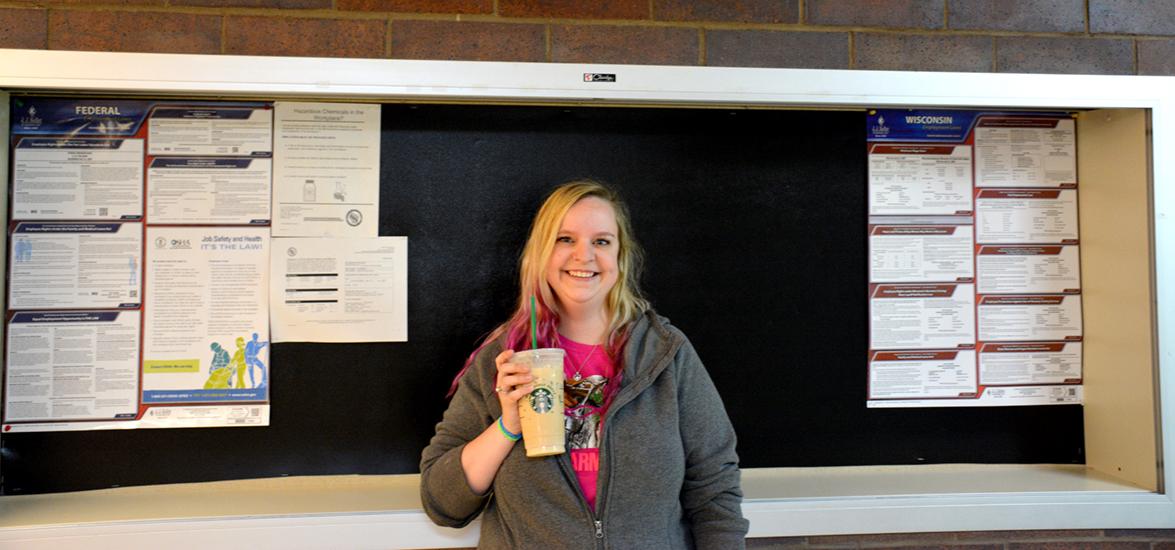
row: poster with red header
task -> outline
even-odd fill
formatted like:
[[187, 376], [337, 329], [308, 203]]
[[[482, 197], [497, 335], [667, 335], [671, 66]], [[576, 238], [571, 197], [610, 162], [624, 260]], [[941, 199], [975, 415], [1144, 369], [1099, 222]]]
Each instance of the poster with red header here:
[[891, 408], [1080, 404], [1082, 400], [1082, 319], [1075, 120], [1066, 113], [1008, 113], [893, 109], [870, 111], [867, 119], [869, 283], [870, 322], [867, 407]]

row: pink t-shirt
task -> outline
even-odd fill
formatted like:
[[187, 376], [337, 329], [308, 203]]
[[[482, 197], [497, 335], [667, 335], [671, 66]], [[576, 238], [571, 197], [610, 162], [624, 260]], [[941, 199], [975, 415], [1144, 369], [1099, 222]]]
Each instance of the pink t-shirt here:
[[[564, 368], [565, 372], [564, 407], [567, 443], [573, 468], [577, 475], [581, 489], [590, 507], [595, 510], [599, 467], [599, 445], [605, 405], [612, 389], [609, 384], [617, 368], [602, 345], [591, 346], [573, 341], [559, 335], [560, 346], [566, 351]], [[579, 379], [574, 379], [578, 369]]]

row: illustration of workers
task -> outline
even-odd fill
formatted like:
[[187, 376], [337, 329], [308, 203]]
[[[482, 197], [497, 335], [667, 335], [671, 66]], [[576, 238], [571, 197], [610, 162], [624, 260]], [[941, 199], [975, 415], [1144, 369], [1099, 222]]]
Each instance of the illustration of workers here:
[[246, 368], [245, 357], [245, 341], [243, 337], [238, 337], [236, 340], [237, 349], [233, 354], [230, 364], [237, 376], [237, 381], [235, 388], [241, 389], [245, 388], [244, 377]]
[[204, 385], [204, 389], [226, 389], [230, 387], [230, 383], [233, 372], [229, 367], [230, 359], [229, 353], [219, 343], [213, 342], [210, 347], [213, 352], [213, 356], [209, 370], [209, 377]]
[[26, 262], [31, 260], [32, 254], [32, 243], [26, 239], [21, 238], [16, 240], [14, 247], [16, 259], [17, 262]]
[[[248, 370], [250, 379], [250, 383], [253, 388], [264, 388], [267, 384], [267, 374], [266, 365], [260, 359], [258, 355], [263, 348], [270, 343], [267, 341], [259, 341], [259, 337], [258, 333], [253, 333], [251, 340], [246, 343], [245, 348], [245, 360]], [[261, 382], [259, 386], [255, 381], [254, 373], [254, 366], [261, 370]]]

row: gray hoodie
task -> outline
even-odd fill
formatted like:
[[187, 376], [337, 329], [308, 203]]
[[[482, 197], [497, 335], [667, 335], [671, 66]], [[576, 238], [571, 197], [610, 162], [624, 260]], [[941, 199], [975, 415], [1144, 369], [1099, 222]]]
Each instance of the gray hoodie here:
[[421, 460], [421, 494], [425, 512], [441, 526], [461, 527], [483, 514], [479, 548], [642, 549], [679, 548], [744, 549], [748, 523], [742, 516], [740, 480], [735, 435], [720, 398], [693, 347], [683, 333], [650, 311], [637, 321], [624, 352], [622, 383], [604, 419], [600, 450], [600, 469], [596, 511], [588, 508], [567, 454], [528, 460], [522, 443], [516, 444], [501, 466], [488, 494], [476, 495], [466, 482], [459, 457], [465, 445], [500, 417], [501, 407], [493, 390], [497, 370], [493, 358], [502, 350], [500, 341], [484, 347], [468, 370]]

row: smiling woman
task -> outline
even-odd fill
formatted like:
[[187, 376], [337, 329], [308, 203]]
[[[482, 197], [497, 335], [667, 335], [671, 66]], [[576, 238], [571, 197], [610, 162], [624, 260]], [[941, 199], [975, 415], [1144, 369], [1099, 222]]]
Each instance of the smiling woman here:
[[[480, 547], [524, 547], [595, 548], [598, 539], [623, 547], [742, 548], [749, 523], [741, 515], [742, 496], [734, 432], [721, 401], [698, 356], [684, 335], [652, 310], [637, 288], [642, 257], [623, 203], [613, 190], [595, 181], [576, 181], [556, 187], [536, 214], [521, 260], [519, 301], [514, 315], [485, 338], [454, 383], [453, 399], [422, 458], [422, 500], [429, 517], [442, 526], [461, 527], [483, 513]], [[516, 443], [521, 432], [518, 402], [536, 389], [530, 366], [511, 359], [529, 344], [564, 349], [564, 423], [568, 452], [539, 458], [529, 457]], [[527, 339], [528, 319], [536, 326], [533, 340]]]

